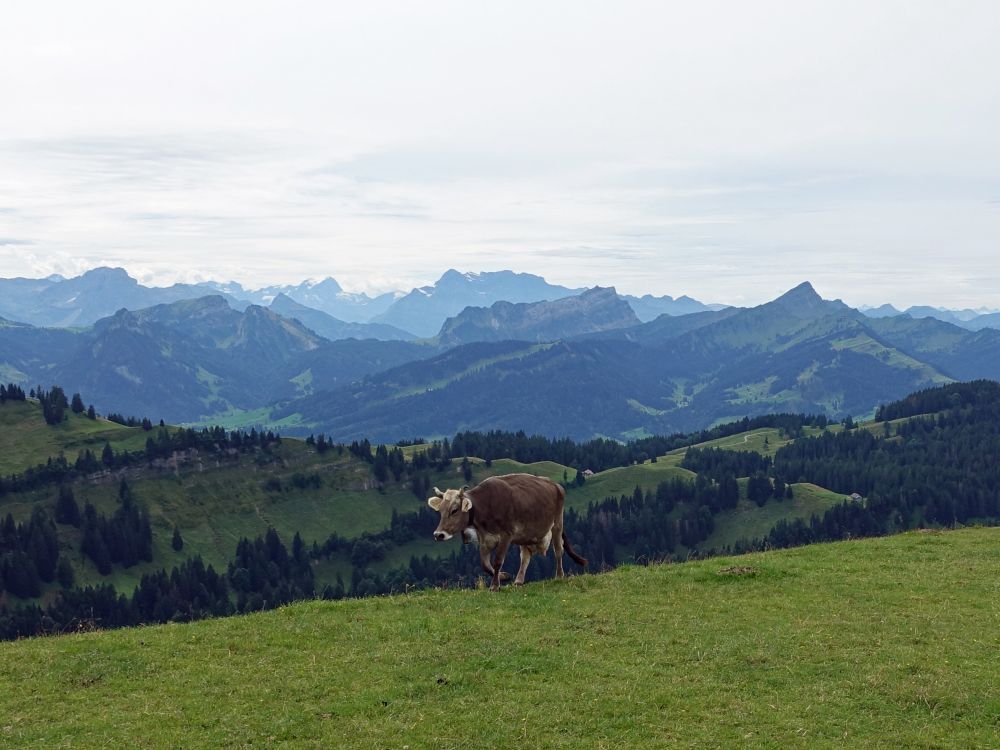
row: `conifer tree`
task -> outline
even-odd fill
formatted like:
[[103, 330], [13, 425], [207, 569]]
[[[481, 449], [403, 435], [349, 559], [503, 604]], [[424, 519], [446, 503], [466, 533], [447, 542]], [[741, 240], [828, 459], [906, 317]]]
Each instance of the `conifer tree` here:
[[56, 578], [62, 588], [67, 589], [72, 588], [75, 582], [75, 573], [68, 559], [63, 555], [59, 561], [56, 574]]
[[81, 523], [81, 519], [79, 507], [76, 502], [71, 485], [62, 485], [59, 490], [55, 513], [55, 518], [57, 523], [79, 527]]

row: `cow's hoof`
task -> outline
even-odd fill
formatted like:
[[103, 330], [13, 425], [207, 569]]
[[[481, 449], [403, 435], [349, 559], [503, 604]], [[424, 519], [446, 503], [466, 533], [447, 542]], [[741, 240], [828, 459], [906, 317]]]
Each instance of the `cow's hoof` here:
[[524, 585], [524, 581], [515, 579], [513, 583], [514, 586], [520, 586]]

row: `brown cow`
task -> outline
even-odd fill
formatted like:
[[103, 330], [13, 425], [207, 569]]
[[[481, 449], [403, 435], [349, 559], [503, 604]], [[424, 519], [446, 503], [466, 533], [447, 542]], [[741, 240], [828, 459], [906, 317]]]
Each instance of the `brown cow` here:
[[428, 499], [428, 505], [440, 513], [441, 519], [433, 537], [438, 541], [445, 541], [460, 533], [468, 540], [470, 528], [479, 541], [482, 567], [492, 578], [491, 589], [498, 590], [505, 557], [511, 544], [518, 544], [521, 549], [520, 567], [514, 584], [522, 584], [532, 554], [546, 554], [551, 542], [555, 552], [556, 578], [564, 577], [562, 557], [563, 548], [575, 562], [585, 567], [588, 562], [573, 550], [563, 530], [564, 490], [560, 485], [546, 478], [520, 473], [487, 478], [474, 489], [448, 490], [443, 492], [435, 488], [435, 495]]

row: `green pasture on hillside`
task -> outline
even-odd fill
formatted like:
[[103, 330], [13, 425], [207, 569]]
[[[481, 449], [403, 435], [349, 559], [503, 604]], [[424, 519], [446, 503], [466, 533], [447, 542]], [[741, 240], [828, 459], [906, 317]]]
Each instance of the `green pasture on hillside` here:
[[432, 591], [366, 600], [300, 603], [267, 613], [211, 621], [32, 639], [0, 644], [0, 745], [5, 747], [286, 748], [797, 748], [995, 748], [1000, 710], [1000, 530], [976, 528], [950, 532], [915, 533], [674, 565], [634, 567], [500, 591]]
[[0, 405], [0, 476], [22, 472], [62, 453], [70, 462], [75, 461], [80, 450], [88, 448], [99, 457], [106, 442], [110, 442], [115, 450], [143, 450], [149, 434], [138, 427], [131, 428], [100, 418], [95, 420], [67, 411], [67, 420], [57, 425], [47, 425], [37, 402], [27, 401], [8, 401]]

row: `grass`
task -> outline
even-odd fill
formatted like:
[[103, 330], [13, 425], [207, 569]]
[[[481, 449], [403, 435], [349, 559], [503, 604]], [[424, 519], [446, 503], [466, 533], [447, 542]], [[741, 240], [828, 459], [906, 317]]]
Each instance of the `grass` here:
[[232, 409], [210, 415], [184, 425], [198, 428], [216, 426], [223, 426], [230, 430], [237, 429], [249, 430], [252, 428], [276, 430], [280, 432], [284, 428], [308, 426], [299, 414], [292, 414], [277, 420], [271, 419], [271, 410], [268, 406], [251, 410], [239, 409]]
[[794, 499], [777, 501], [772, 498], [763, 506], [759, 507], [754, 503], [742, 498], [736, 508], [716, 515], [714, 531], [705, 542], [698, 545], [700, 549], [722, 549], [742, 539], [749, 541], [765, 537], [778, 521], [800, 518], [807, 520], [814, 514], [821, 516], [828, 509], [843, 502], [846, 497], [810, 483], [792, 483]]
[[211, 621], [0, 643], [0, 744], [10, 747], [221, 747], [484, 748], [851, 747], [995, 748], [1000, 710], [1000, 566], [998, 529], [968, 529], [944, 533], [916, 533], [675, 565], [634, 568], [500, 591], [437, 591], [359, 601], [302, 603], [269, 613]]
[[598, 502], [609, 496], [631, 495], [637, 485], [646, 490], [654, 490], [659, 483], [677, 477], [692, 479], [695, 474], [670, 462], [659, 460], [655, 463], [647, 463], [624, 467], [617, 467], [598, 473], [587, 479], [583, 487], [573, 488], [567, 493], [567, 507], [585, 509], [590, 502]]
[[[761, 428], [719, 438], [694, 445], [695, 448], [713, 448], [737, 451], [754, 451], [766, 456], [774, 456], [778, 449], [793, 442], [794, 439], [786, 436], [777, 428]], [[826, 432], [839, 432], [844, 428], [839, 424], [832, 424], [824, 430], [816, 427], [805, 427], [802, 434], [806, 437], [814, 437]], [[686, 449], [680, 449], [667, 455], [678, 455], [682, 457]]]
[[43, 419], [41, 409], [36, 401], [8, 401], [0, 405], [0, 475], [18, 473], [63, 453], [69, 461], [74, 461], [81, 449], [88, 448], [99, 457], [106, 441], [110, 442], [115, 450], [135, 450], [144, 448], [148, 434], [138, 427], [130, 428], [102, 419], [92, 420], [68, 411], [66, 420], [58, 425], [48, 425]]

